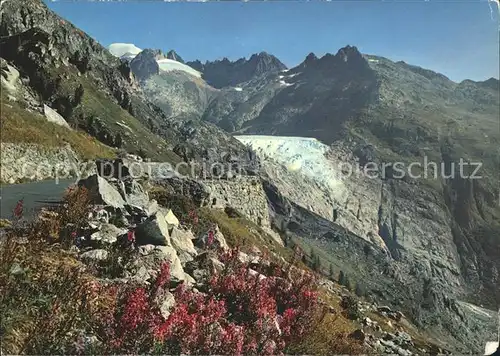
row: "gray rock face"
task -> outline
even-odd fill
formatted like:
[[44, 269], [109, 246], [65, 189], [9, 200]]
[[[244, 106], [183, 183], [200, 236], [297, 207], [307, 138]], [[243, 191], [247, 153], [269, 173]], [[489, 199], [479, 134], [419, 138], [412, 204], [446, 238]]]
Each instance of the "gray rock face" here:
[[29, 179], [30, 180], [42, 180], [54, 178], [73, 177], [76, 172], [80, 172], [82, 176], [86, 176], [92, 173], [91, 169], [86, 169], [86, 164], [80, 160], [75, 151], [70, 146], [59, 148], [49, 148], [31, 144], [19, 144], [0, 142], [0, 148], [2, 159], [2, 163], [0, 167], [0, 180], [2, 183], [11, 184]]
[[125, 200], [127, 204], [133, 206], [138, 207], [147, 211], [149, 207], [150, 203], [149, 195], [142, 185], [137, 181], [132, 179], [128, 179], [123, 182]]
[[2, 58], [0, 59], [1, 69], [1, 74], [0, 79], [2, 88], [6, 90], [11, 96], [15, 98], [17, 96], [19, 88], [19, 79], [20, 75], [18, 70], [14, 67], [8, 64], [6, 60]]
[[224, 251], [229, 250], [229, 247], [222, 233], [217, 225], [215, 227], [207, 231], [196, 243], [202, 248], [209, 249], [220, 249]]
[[137, 78], [142, 81], [146, 80], [152, 76], [159, 74], [160, 70], [157, 61], [159, 59], [166, 58], [161, 51], [157, 50], [146, 49], [137, 55], [130, 63], [130, 67], [132, 71]]
[[101, 249], [95, 249], [97, 250], [92, 250], [85, 252], [80, 256], [82, 260], [92, 263], [101, 262], [107, 260], [109, 255], [108, 251]]
[[191, 275], [195, 279], [197, 283], [203, 283], [207, 281], [214, 273], [220, 273], [224, 268], [224, 264], [218, 260], [214, 252], [207, 251], [202, 253], [195, 257], [193, 261], [190, 261], [185, 264], [185, 271]]
[[138, 271], [143, 267], [151, 277], [156, 276], [163, 263], [170, 263], [170, 271], [171, 279], [174, 283], [178, 283], [182, 281], [190, 281], [190, 278], [185, 273], [180, 260], [175, 249], [170, 246], [162, 246], [146, 245], [141, 247], [141, 257], [133, 261], [132, 266], [134, 270]]
[[166, 57], [167, 58], [184, 64], [185, 63], [181, 56], [175, 51], [173, 50], [171, 50], [167, 52]]
[[184, 179], [177, 177], [172, 177], [165, 179], [159, 179], [153, 180], [154, 183], [160, 186], [166, 190], [167, 194], [172, 195], [181, 195], [189, 197], [193, 201], [195, 205], [202, 206], [207, 205], [209, 202], [210, 190], [208, 186], [203, 183], [193, 179]]
[[154, 103], [163, 110], [168, 117], [177, 120], [193, 120], [201, 118], [206, 108], [216, 93], [216, 91], [202, 80], [187, 73], [182, 71], [171, 71], [158, 73], [149, 76], [144, 79], [141, 85], [145, 93], [150, 99]]

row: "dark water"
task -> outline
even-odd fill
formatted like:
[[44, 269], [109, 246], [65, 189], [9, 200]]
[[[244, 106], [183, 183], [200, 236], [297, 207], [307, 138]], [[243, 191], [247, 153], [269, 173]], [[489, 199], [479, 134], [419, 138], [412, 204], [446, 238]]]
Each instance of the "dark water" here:
[[20, 199], [24, 199], [24, 217], [29, 218], [33, 217], [37, 210], [51, 201], [57, 201], [61, 199], [65, 190], [71, 185], [75, 183], [75, 180], [61, 180], [57, 182], [54, 180], [46, 180], [48, 181], [43, 181], [11, 185], [4, 185], [0, 186], [0, 204], [1, 208], [0, 215], [1, 218], [11, 219], [13, 214], [13, 210]]

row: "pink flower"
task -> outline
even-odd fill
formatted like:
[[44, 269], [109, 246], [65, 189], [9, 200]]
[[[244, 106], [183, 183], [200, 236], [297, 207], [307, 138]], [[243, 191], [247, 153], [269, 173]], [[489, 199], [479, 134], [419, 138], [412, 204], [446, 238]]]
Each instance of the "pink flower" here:
[[14, 217], [15, 219], [19, 219], [22, 217], [23, 213], [24, 203], [24, 199], [20, 199], [17, 203], [13, 211]]
[[127, 241], [132, 243], [135, 242], [135, 234], [133, 230], [129, 230], [127, 234]]

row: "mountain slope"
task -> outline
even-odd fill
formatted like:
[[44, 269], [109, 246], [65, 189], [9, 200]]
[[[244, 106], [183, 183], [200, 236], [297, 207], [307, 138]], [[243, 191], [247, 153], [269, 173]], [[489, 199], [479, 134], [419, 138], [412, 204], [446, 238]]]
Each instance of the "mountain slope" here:
[[148, 122], [156, 120], [159, 110], [149, 103], [137, 87], [128, 67], [123, 64], [95, 41], [73, 26], [53, 13], [41, 1], [29, 0], [25, 2], [7, 2], [3, 4], [2, 24], [0, 28], [2, 55], [20, 71], [25, 78], [24, 84], [32, 94], [31, 106], [48, 105], [57, 111], [73, 126], [82, 128], [105, 144], [155, 159], [174, 161], [181, 160], [169, 149], [169, 145], [151, 131]]
[[[229, 154], [237, 156], [244, 162], [248, 154], [245, 147], [218, 128], [208, 123], [189, 121], [197, 117], [190, 117], [181, 122], [149, 101], [149, 93], [145, 94], [130, 68], [128, 60], [122, 61], [80, 30], [52, 12], [39, 0], [29, 0], [21, 2], [8, 1], [2, 5], [3, 15], [0, 29], [2, 56], [25, 76], [24, 85], [30, 94], [27, 106], [35, 110], [45, 104], [57, 111], [72, 126], [81, 128], [108, 145], [155, 160], [176, 163], [192, 160], [218, 162]], [[158, 64], [160, 76], [190, 75], [176, 69], [169, 62]], [[116, 53], [136, 58], [139, 49], [132, 45], [121, 44], [112, 50]], [[189, 83], [180, 84], [190, 90]], [[211, 137], [202, 136], [210, 131]], [[167, 57], [162, 60], [174, 61]]]
[[[497, 150], [500, 140], [498, 129], [499, 105], [498, 80], [453, 82], [441, 74], [401, 62], [396, 63], [382, 57], [362, 55], [353, 47], [346, 47], [331, 55], [320, 58], [310, 54], [300, 66], [279, 74], [288, 86], [267, 95], [263, 107], [253, 106], [252, 97], [244, 98], [238, 93], [213, 102], [204, 116], [226, 129], [246, 134], [243, 141], [256, 149], [264, 163], [271, 159], [287, 165], [277, 169], [275, 163], [267, 163], [267, 174], [281, 194], [296, 204], [343, 227], [375, 245], [381, 245], [388, 254], [406, 293], [410, 291], [406, 312], [433, 330], [447, 330], [465, 350], [479, 349], [482, 335], [457, 324], [454, 320], [467, 318], [455, 310], [449, 300], [465, 300], [497, 309], [500, 302], [500, 258], [500, 209], [498, 205], [500, 162]], [[339, 187], [333, 188], [324, 185], [320, 175], [306, 176], [300, 165], [306, 166], [314, 160], [304, 158], [302, 151], [294, 155], [295, 143], [282, 136], [283, 143], [276, 147], [248, 134], [313, 137], [331, 146], [326, 153], [317, 153], [318, 162], [326, 157], [340, 179]], [[478, 180], [470, 177], [476, 167], [475, 163], [481, 164]], [[299, 216], [295, 222], [301, 226], [311, 223]], [[275, 84], [269, 77], [263, 88], [272, 88]], [[472, 163], [461, 172], [460, 161]], [[286, 168], [295, 161], [297, 170], [291, 172]], [[326, 239], [323, 243], [330, 249], [336, 244]], [[241, 84], [244, 91], [251, 91], [247, 83]], [[375, 171], [363, 171], [370, 163]], [[398, 174], [397, 166], [404, 167], [403, 175]], [[239, 110], [245, 105], [256, 110]], [[255, 118], [249, 120], [248, 112], [252, 112]], [[353, 261], [344, 260], [345, 264], [351, 266]]]

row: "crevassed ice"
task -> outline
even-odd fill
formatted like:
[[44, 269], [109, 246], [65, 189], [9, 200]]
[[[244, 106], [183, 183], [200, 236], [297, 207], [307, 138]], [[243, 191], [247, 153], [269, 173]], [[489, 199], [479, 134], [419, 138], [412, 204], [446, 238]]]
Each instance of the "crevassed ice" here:
[[247, 135], [243, 135], [234, 137], [244, 144], [248, 145], [260, 155], [270, 157], [275, 161], [288, 168], [288, 170], [302, 174], [306, 176], [329, 190], [337, 190], [343, 183], [338, 168], [324, 155], [329, 151], [329, 147], [318, 140], [314, 138], [273, 136]]

